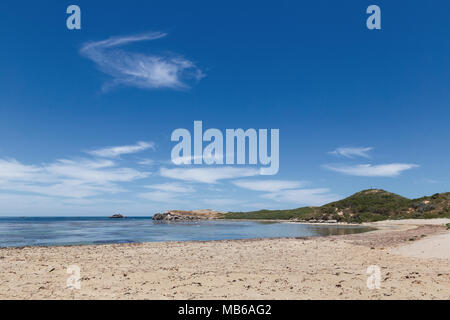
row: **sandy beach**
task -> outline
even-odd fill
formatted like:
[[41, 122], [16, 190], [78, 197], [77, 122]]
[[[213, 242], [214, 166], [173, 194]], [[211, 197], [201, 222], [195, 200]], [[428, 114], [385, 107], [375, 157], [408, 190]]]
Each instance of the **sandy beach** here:
[[[450, 219], [387, 221], [370, 224], [379, 230], [361, 234], [298, 239], [272, 239], [232, 240], [201, 242], [159, 242], [135, 244], [10, 248], [0, 249], [0, 299], [450, 299], [450, 232], [444, 226]], [[80, 267], [81, 289], [68, 289], [67, 284], [67, 268], [74, 265]], [[380, 267], [380, 289], [368, 289], [367, 284], [367, 268], [372, 265]]]

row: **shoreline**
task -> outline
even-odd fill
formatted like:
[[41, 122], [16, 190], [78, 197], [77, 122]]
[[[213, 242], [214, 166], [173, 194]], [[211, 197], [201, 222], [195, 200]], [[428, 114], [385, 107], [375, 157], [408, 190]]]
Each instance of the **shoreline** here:
[[[450, 248], [450, 232], [443, 227], [443, 223], [450, 223], [450, 218], [446, 220], [391, 222], [374, 223], [378, 230], [355, 234], [299, 238], [252, 239], [203, 241], [184, 241], [35, 247], [5, 248], [0, 249], [0, 299], [251, 299], [450, 299], [450, 271], [447, 266], [450, 261], [439, 248]], [[373, 291], [367, 288], [367, 268], [371, 265], [379, 266], [381, 274], [381, 288]], [[81, 283], [81, 290], [67, 288], [67, 267], [79, 266]], [[421, 257], [422, 251], [432, 251], [432, 257]]]
[[[227, 239], [205, 240], [174, 240], [152, 241], [141, 241], [117, 243], [113, 242], [109, 243], [90, 243], [68, 244], [35, 245], [13, 246], [0, 246], [0, 254], [2, 249], [13, 249], [32, 248], [41, 247], [45, 248], [62, 247], [91, 246], [120, 245], [133, 244], [158, 243], [174, 243], [205, 242], [230, 241], [253, 240], [262, 240], [285, 239], [301, 239], [325, 237], [330, 237], [334, 235], [309, 235], [311, 236], [293, 237], [265, 237], [247, 238]], [[359, 232], [362, 233], [374, 232], [376, 228], [368, 225], [344, 223], [313, 223], [282, 220], [271, 220], [249, 219], [217, 219], [205, 220], [199, 219], [198, 221], [224, 221], [241, 222], [245, 221], [249, 222], [276, 223], [282, 223], [299, 224], [321, 226], [319, 225], [328, 226], [334, 226], [339, 227], [346, 226], [351, 227], [368, 228], [375, 229]], [[196, 222], [194, 221], [168, 221], [168, 223], [189, 222]], [[336, 235], [340, 237], [345, 235]]]
[[[297, 224], [319, 226], [343, 226], [367, 228], [371, 228], [372, 230], [363, 231], [357, 234], [383, 233], [386, 231], [402, 231], [411, 229], [416, 227], [419, 225], [443, 225], [446, 223], [450, 223], [450, 219], [442, 218], [438, 218], [436, 219], [415, 219], [393, 220], [386, 220], [375, 222], [366, 222], [358, 224], [354, 223], [338, 222], [339, 223], [312, 222], [281, 220], [243, 219], [211, 219], [215, 221], [226, 221], [239, 222], [243, 221], [256, 222], [265, 222], [282, 223]], [[295, 239], [311, 239], [335, 237], [344, 237], [354, 234], [345, 234], [341, 235], [319, 235], [296, 237], [272, 237], [266, 238], [262, 237], [252, 238], [228, 239], [206, 240], [175, 240], [153, 241], [142, 241], [118, 243], [99, 243], [65, 244], [43, 245], [8, 246], [4, 247], [0, 246], [0, 251], [7, 249], [43, 248], [66, 247], [100, 246], [119, 245], [127, 245], [153, 243], [203, 243], [229, 241], [249, 241], [268, 240]], [[429, 223], [420, 223], [423, 221], [431, 222]]]
[[[226, 221], [239, 222], [243, 221], [256, 222], [266, 222], [281, 223], [298, 224], [320, 226], [343, 226], [367, 228], [371, 228], [372, 230], [363, 231], [354, 235], [360, 234], [383, 233], [386, 231], [403, 231], [415, 228], [420, 225], [444, 225], [450, 222], [450, 218], [435, 218], [433, 219], [414, 219], [392, 220], [386, 220], [375, 222], [366, 222], [358, 224], [354, 223], [338, 222], [339, 223], [312, 222], [281, 220], [243, 219], [210, 219], [216, 221]], [[203, 243], [229, 241], [252, 241], [269, 240], [296, 239], [311, 239], [350, 236], [354, 234], [344, 234], [342, 235], [319, 235], [296, 237], [272, 237], [266, 238], [262, 237], [252, 238], [228, 239], [206, 240], [175, 240], [153, 241], [143, 241], [116, 243], [96, 243], [68, 244], [40, 245], [10, 246], [5, 247], [0, 246], [0, 251], [7, 249], [43, 248], [68, 247], [100, 246], [119, 245], [127, 245], [153, 243]], [[425, 221], [431, 223], [421, 223]], [[201, 219], [197, 221], [203, 221]]]

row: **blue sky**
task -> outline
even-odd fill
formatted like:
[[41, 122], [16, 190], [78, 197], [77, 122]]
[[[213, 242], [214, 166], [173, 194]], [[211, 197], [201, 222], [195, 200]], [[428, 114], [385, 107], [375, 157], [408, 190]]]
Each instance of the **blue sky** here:
[[[120, 212], [130, 215], [148, 215], [167, 209], [188, 209], [249, 210], [297, 207], [322, 204], [370, 187], [382, 188], [411, 198], [450, 190], [450, 152], [446, 145], [450, 138], [448, 122], [450, 118], [450, 29], [447, 14], [450, 9], [449, 1], [313, 1], [241, 2], [132, 1], [122, 2], [98, 1], [38, 1], [26, 4], [10, 0], [0, 3], [0, 26], [3, 44], [0, 56], [0, 215], [103, 215]], [[193, 130], [193, 120], [202, 120], [204, 128], [280, 129], [280, 171], [274, 176], [254, 176], [249, 166], [201, 166], [177, 167], [170, 163], [171, 132], [179, 127]], [[66, 7], [72, 4], [80, 5], [82, 15], [82, 30], [66, 29]], [[382, 30], [366, 29], [366, 8], [373, 3], [379, 5], [382, 13]]]

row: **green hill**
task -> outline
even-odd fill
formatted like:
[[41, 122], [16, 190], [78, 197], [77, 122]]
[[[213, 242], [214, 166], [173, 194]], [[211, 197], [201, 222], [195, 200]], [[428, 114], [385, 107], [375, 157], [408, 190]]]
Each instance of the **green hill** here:
[[280, 220], [301, 219], [314, 218], [317, 208], [313, 207], [304, 207], [295, 209], [287, 210], [264, 210], [248, 212], [229, 212], [224, 214], [221, 218], [230, 219], [248, 219], [271, 220]]
[[362, 191], [342, 200], [325, 205], [320, 208], [321, 213], [326, 216], [333, 219], [353, 222], [376, 221], [390, 219], [397, 219], [406, 214], [412, 204], [412, 200], [400, 196], [383, 190], [375, 189]]
[[292, 219], [299, 220], [336, 220], [342, 222], [369, 222], [390, 219], [427, 218], [450, 217], [450, 193], [443, 193], [417, 199], [410, 199], [379, 189], [371, 189], [359, 192], [345, 199], [327, 204], [320, 207], [305, 207], [287, 210], [264, 210], [249, 212], [230, 212], [223, 214], [221, 218], [230, 219], [245, 219], [288, 220]]
[[414, 217], [425, 218], [447, 217], [448, 219], [450, 216], [450, 193], [439, 193], [431, 196], [428, 196], [413, 200], [412, 208], [414, 209]]

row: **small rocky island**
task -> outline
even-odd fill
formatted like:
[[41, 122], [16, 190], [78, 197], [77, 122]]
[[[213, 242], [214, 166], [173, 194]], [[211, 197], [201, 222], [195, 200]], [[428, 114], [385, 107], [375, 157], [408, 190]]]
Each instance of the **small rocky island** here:
[[153, 215], [153, 220], [162, 221], [181, 221], [204, 220], [218, 219], [221, 213], [214, 210], [206, 209], [204, 210], [191, 210], [193, 211], [174, 210], [168, 211], [164, 213], [157, 213]]
[[113, 219], [122, 219], [126, 217], [121, 214], [115, 214], [111, 216], [108, 218]]

